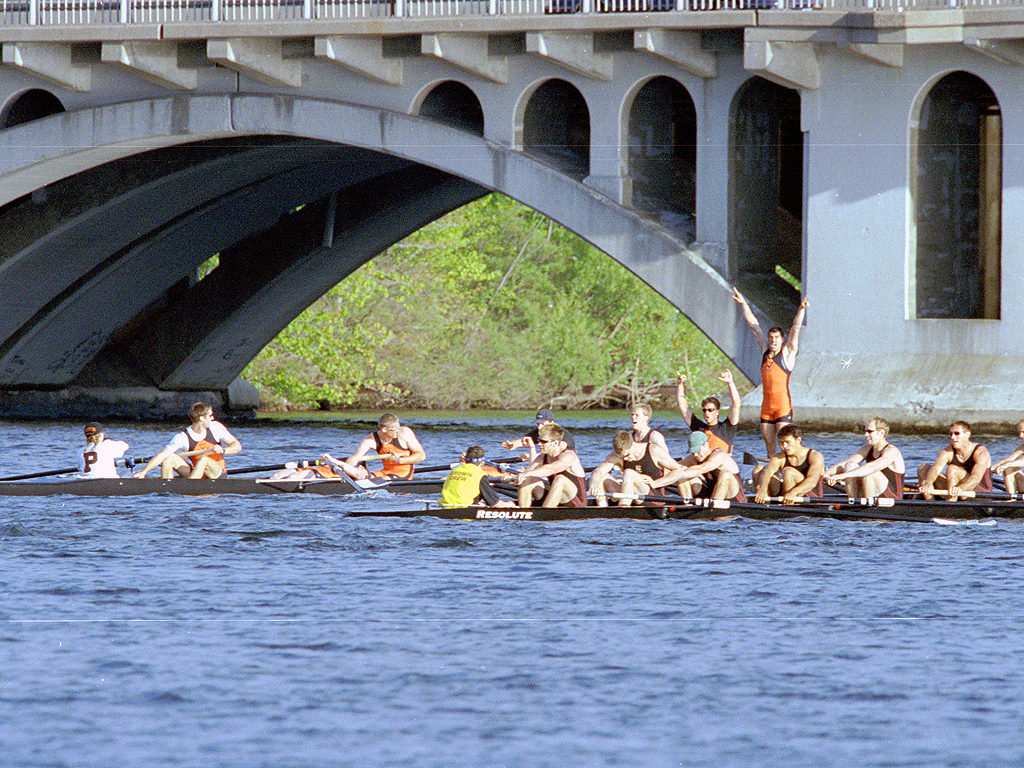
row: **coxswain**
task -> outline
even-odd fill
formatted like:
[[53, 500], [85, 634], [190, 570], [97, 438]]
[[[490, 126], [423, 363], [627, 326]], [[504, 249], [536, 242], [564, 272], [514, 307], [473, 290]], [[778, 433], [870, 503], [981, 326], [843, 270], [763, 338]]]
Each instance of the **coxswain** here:
[[142, 469], [133, 475], [137, 478], [143, 478], [156, 466], [161, 466], [161, 477], [169, 479], [175, 474], [193, 479], [204, 478], [219, 478], [226, 469], [224, 456], [239, 453], [242, 449], [240, 442], [219, 422], [214, 419], [213, 407], [205, 403], [196, 403], [189, 411], [191, 425], [181, 432], [177, 433], [163, 450], [150, 459]]
[[97, 422], [92, 422], [84, 426], [84, 432], [86, 443], [81, 456], [82, 476], [89, 479], [110, 478], [119, 478], [115, 463], [115, 460], [123, 456], [129, 447], [127, 442], [118, 440], [106, 439], [104, 426]]
[[[598, 506], [608, 506], [608, 495], [620, 493], [619, 506], [627, 506], [639, 502], [639, 498], [651, 492], [653, 482], [669, 471], [678, 469], [680, 465], [669, 453], [667, 449], [653, 441], [647, 442], [634, 439], [634, 434], [622, 429], [613, 437], [613, 450], [591, 475], [589, 492], [595, 499]], [[621, 470], [621, 480], [611, 476], [615, 469]]]
[[924, 499], [932, 499], [937, 495], [948, 496], [950, 501], [957, 501], [963, 491], [992, 491], [991, 458], [987, 447], [971, 441], [971, 427], [966, 421], [956, 421], [949, 428], [950, 443], [939, 451], [936, 461], [931, 464], [926, 463], [919, 465], [918, 474], [920, 491]]
[[824, 479], [830, 485], [844, 482], [849, 498], [903, 498], [905, 467], [904, 457], [899, 449], [887, 441], [889, 426], [886, 420], [877, 417], [867, 420], [864, 428], [865, 444], [855, 454], [825, 471]]
[[[543, 426], [555, 424], [554, 414], [549, 408], [540, 408], [536, 414], [534, 428], [520, 438], [502, 442], [501, 447], [506, 450], [512, 450], [516, 448], [525, 447], [529, 452], [525, 458], [531, 461], [536, 457], [536, 449], [539, 439], [539, 429]], [[564, 440], [570, 450], [575, 450], [575, 443], [571, 434], [563, 428]]]
[[1010, 455], [993, 465], [990, 471], [995, 474], [1002, 474], [1004, 478], [1007, 492], [1011, 494], [1024, 492], [1024, 453], [1024, 419], [1016, 424], [1017, 435], [1022, 442]]
[[581, 507], [586, 505], [586, 481], [585, 472], [575, 450], [568, 447], [565, 438], [565, 429], [555, 424], [545, 424], [539, 428], [537, 446], [540, 451], [518, 478], [519, 486], [518, 498], [520, 507], [530, 507], [540, 499], [542, 507], [570, 506]]
[[665, 453], [669, 453], [666, 441], [662, 432], [649, 426], [653, 408], [647, 403], [637, 403], [632, 406], [630, 413], [632, 428], [631, 436], [635, 442], [644, 443], [650, 443], [662, 449]]
[[491, 484], [496, 478], [484, 464], [485, 452], [481, 446], [470, 446], [460, 457], [460, 463], [451, 470], [442, 487], [440, 504], [446, 508], [461, 508], [481, 504], [491, 507], [506, 506], [514, 506], [511, 501], [501, 500]]
[[413, 476], [415, 464], [423, 461], [426, 457], [425, 451], [411, 428], [401, 425], [398, 417], [391, 413], [385, 413], [379, 418], [377, 431], [371, 433], [361, 441], [356, 450], [347, 460], [347, 465], [358, 466], [363, 463], [363, 457], [375, 454], [382, 456], [383, 468], [369, 474], [370, 476], [392, 480], [409, 479]]
[[717, 378], [728, 385], [730, 400], [730, 407], [726, 421], [720, 421], [721, 403], [717, 397], [707, 396], [701, 401], [702, 419], [691, 411], [685, 392], [686, 375], [677, 371], [677, 405], [684, 420], [692, 432], [702, 432], [706, 434], [713, 449], [720, 448], [731, 454], [740, 417], [740, 396], [731, 371], [723, 370]]
[[784, 505], [796, 504], [801, 498], [821, 495], [820, 486], [824, 471], [824, 460], [821, 452], [802, 445], [802, 432], [796, 425], [788, 424], [779, 429], [778, 436], [780, 451], [771, 457], [766, 467], [755, 473], [755, 481], [757, 485], [755, 501], [759, 503], [766, 503], [770, 497], [782, 496]]
[[778, 327], [769, 328], [767, 336], [761, 331], [760, 325], [746, 300], [737, 289], [733, 287], [733, 298], [741, 307], [744, 319], [762, 350], [761, 378], [763, 399], [760, 418], [762, 435], [768, 456], [773, 456], [777, 452], [778, 433], [782, 426], [792, 423], [794, 419], [792, 403], [789, 387], [790, 378], [798, 350], [799, 336], [808, 304], [806, 296], [802, 299], [785, 342], [782, 329]]
[[669, 472], [651, 484], [654, 489], [665, 487], [675, 483], [681, 496], [685, 498], [709, 498], [719, 500], [732, 500], [745, 503], [746, 499], [742, 486], [739, 466], [725, 449], [713, 447], [707, 435], [699, 430], [689, 435], [689, 446], [690, 454], [681, 460], [677, 469]]

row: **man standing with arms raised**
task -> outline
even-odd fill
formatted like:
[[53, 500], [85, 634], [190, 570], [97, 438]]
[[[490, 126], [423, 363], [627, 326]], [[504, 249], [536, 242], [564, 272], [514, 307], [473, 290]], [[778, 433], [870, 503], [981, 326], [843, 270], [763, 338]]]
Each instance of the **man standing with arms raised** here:
[[708, 438], [712, 449], [721, 449], [731, 454], [740, 415], [740, 397], [731, 372], [724, 369], [717, 378], [727, 384], [731, 401], [728, 417], [725, 422], [720, 421], [721, 403], [717, 397], [706, 397], [702, 400], [701, 405], [703, 419], [699, 418], [690, 409], [685, 392], [686, 375], [677, 371], [677, 403], [680, 413], [692, 432], [703, 432]]
[[150, 459], [142, 469], [133, 475], [137, 478], [144, 478], [155, 466], [161, 466], [161, 476], [167, 480], [176, 474], [192, 479], [220, 477], [226, 469], [224, 455], [236, 454], [242, 450], [240, 442], [219, 422], [214, 419], [212, 407], [205, 403], [196, 403], [189, 411], [191, 426], [176, 434], [170, 443], [159, 453]]
[[777, 327], [769, 329], [767, 336], [761, 331], [760, 325], [745, 299], [737, 289], [733, 287], [733, 298], [741, 306], [744, 319], [762, 350], [761, 376], [763, 397], [761, 413], [761, 429], [768, 457], [773, 456], [776, 451], [778, 431], [785, 425], [790, 424], [794, 421], [792, 402], [789, 389], [789, 381], [798, 350], [799, 336], [808, 304], [806, 296], [801, 302], [788, 336], [784, 343], [783, 330]]

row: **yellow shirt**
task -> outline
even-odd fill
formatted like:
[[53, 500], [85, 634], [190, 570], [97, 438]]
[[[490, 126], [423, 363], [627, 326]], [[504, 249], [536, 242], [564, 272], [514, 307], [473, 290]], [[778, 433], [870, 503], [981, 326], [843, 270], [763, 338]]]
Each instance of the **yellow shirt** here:
[[441, 506], [448, 508], [458, 508], [472, 505], [480, 495], [480, 479], [486, 475], [479, 465], [468, 463], [462, 463], [453, 469], [443, 484], [441, 495]]

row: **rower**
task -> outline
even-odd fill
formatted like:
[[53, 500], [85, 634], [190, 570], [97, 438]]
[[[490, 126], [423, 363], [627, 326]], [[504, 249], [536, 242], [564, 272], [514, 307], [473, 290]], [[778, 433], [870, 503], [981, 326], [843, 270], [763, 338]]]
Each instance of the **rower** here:
[[[962, 491], [992, 491], [991, 471], [991, 458], [987, 448], [971, 441], [971, 427], [966, 421], [956, 421], [949, 427], [950, 444], [941, 449], [935, 462], [921, 464], [918, 471], [921, 493], [924, 499], [932, 499], [937, 495], [948, 495], [950, 501], [958, 500]], [[946, 493], [936, 494], [935, 491], [945, 491]]]
[[443, 484], [440, 503], [444, 508], [463, 508], [483, 503], [490, 507], [513, 506], [512, 501], [500, 500], [491, 483], [494, 476], [485, 469], [484, 462], [485, 452], [482, 447], [474, 445], [469, 447], [460, 457], [460, 462], [450, 473]]
[[680, 494], [684, 498], [709, 498], [719, 500], [732, 500], [745, 503], [746, 499], [742, 486], [739, 466], [725, 449], [713, 447], [707, 435], [699, 430], [689, 435], [689, 446], [690, 454], [682, 459], [678, 468], [665, 474], [651, 483], [652, 489], [658, 489], [676, 483]]
[[766, 503], [770, 497], [782, 496], [784, 504], [791, 505], [796, 503], [800, 498], [820, 495], [820, 483], [824, 473], [824, 459], [819, 451], [803, 446], [801, 430], [794, 424], [786, 424], [778, 430], [778, 441], [781, 450], [771, 457], [766, 467], [761, 470], [755, 470], [755, 480], [757, 484], [756, 503]]
[[731, 402], [726, 422], [720, 421], [721, 403], [717, 397], [705, 397], [701, 402], [703, 419], [699, 418], [691, 411], [685, 392], [686, 375], [677, 371], [677, 405], [684, 420], [693, 432], [702, 432], [706, 434], [713, 449], [720, 448], [731, 454], [739, 421], [741, 404], [740, 396], [730, 370], [723, 370], [717, 378], [727, 384]]
[[1022, 443], [1010, 455], [993, 465], [991, 469], [992, 473], [1001, 473], [1004, 477], [1007, 493], [1012, 494], [1024, 492], [1024, 442], [1024, 420], [1020, 420], [1016, 427], [1018, 436]]
[[[532, 461], [536, 455], [535, 447], [539, 442], [539, 428], [548, 425], [555, 425], [554, 414], [549, 408], [540, 408], [536, 414], [535, 421], [535, 427], [519, 439], [502, 441], [501, 447], [506, 450], [511, 450], [518, 447], [525, 447], [529, 449], [528, 459]], [[575, 450], [575, 441], [569, 432], [563, 428], [564, 440], [570, 450]]]
[[890, 426], [884, 419], [876, 417], [867, 421], [864, 428], [866, 443], [855, 454], [825, 471], [824, 479], [830, 486], [844, 481], [849, 498], [887, 498], [902, 499], [905, 470], [905, 463], [901, 450], [886, 441]]
[[[143, 478], [156, 466], [161, 466], [161, 477], [168, 480], [175, 474], [192, 479], [221, 477], [227, 467], [223, 456], [239, 453], [242, 449], [240, 442], [218, 421], [214, 419], [213, 407], [202, 402], [194, 404], [188, 413], [192, 424], [181, 432], [177, 433], [163, 450], [150, 459], [142, 469], [133, 475], [137, 478]], [[178, 455], [179, 451], [187, 455], [183, 457]]]
[[354, 454], [346, 460], [349, 465], [356, 466], [363, 464], [363, 457], [376, 453], [382, 456], [383, 468], [369, 474], [370, 476], [392, 480], [412, 478], [415, 464], [423, 461], [426, 457], [425, 451], [411, 428], [401, 425], [399, 418], [391, 413], [385, 413], [379, 418], [377, 431], [371, 433], [361, 441]]
[[369, 475], [365, 465], [354, 465], [342, 460], [337, 459], [328, 453], [323, 453], [320, 458], [320, 464], [304, 467], [290, 467], [279, 470], [270, 476], [269, 480], [299, 480], [322, 479], [334, 479], [342, 477], [358, 480], [366, 479]]
[[[591, 474], [589, 492], [595, 499], [598, 506], [608, 506], [607, 494], [621, 494], [618, 506], [627, 506], [638, 502], [639, 498], [651, 492], [653, 482], [664, 475], [666, 471], [678, 469], [680, 465], [667, 450], [653, 441], [649, 442], [637, 441], [629, 431], [621, 430], [613, 437], [613, 451]], [[621, 480], [614, 478], [611, 474], [614, 469], [622, 470]], [[656, 495], [663, 495], [660, 490]]]
[[110, 478], [119, 478], [115, 463], [115, 459], [122, 457], [129, 447], [127, 442], [118, 440], [106, 439], [104, 426], [97, 422], [92, 422], [84, 426], [84, 432], [86, 444], [82, 452], [82, 476], [89, 479]]
[[670, 453], [662, 432], [649, 426], [653, 408], [647, 403], [637, 403], [632, 406], [630, 413], [632, 428], [631, 436], [634, 441], [641, 443], [650, 443], [662, 449], [666, 453]]
[[519, 507], [530, 507], [538, 500], [542, 500], [542, 507], [570, 506], [581, 507], [586, 505], [586, 483], [585, 472], [575, 450], [568, 447], [565, 437], [565, 429], [555, 424], [545, 424], [538, 429], [538, 444], [539, 452], [519, 478]]
[[761, 413], [761, 429], [768, 457], [776, 452], [778, 433], [782, 426], [793, 423], [794, 418], [789, 383], [798, 350], [799, 335], [808, 304], [806, 296], [801, 302], [792, 324], [788, 337], [783, 344], [783, 330], [777, 327], [770, 328], [766, 337], [762, 332], [759, 323], [742, 294], [733, 287], [733, 298], [741, 306], [744, 319], [762, 350], [761, 376], [763, 397]]

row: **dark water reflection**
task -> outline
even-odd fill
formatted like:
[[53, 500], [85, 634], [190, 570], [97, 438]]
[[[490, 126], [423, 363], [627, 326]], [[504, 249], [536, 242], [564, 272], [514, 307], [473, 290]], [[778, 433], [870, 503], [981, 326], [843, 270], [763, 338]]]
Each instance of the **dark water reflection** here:
[[[344, 518], [350, 508], [411, 506], [423, 501], [380, 492], [356, 498], [248, 497], [93, 499], [0, 497], [0, 765], [308, 766], [312, 765], [693, 766], [1003, 766], [1024, 764], [1024, 552], [1019, 523], [951, 527], [830, 521], [752, 522], [448, 523], [427, 518], [392, 521]], [[364, 431], [361, 425], [303, 424], [235, 427], [246, 449], [235, 465], [267, 463], [353, 447]], [[7, 425], [0, 427], [6, 447], [4, 474], [73, 463], [79, 425]], [[491, 451], [518, 426], [506, 419], [440, 418], [417, 424], [432, 464], [447, 461], [472, 442]], [[619, 419], [569, 420], [586, 464], [603, 458]], [[138, 456], [155, 453], [168, 435], [166, 427], [113, 425]], [[806, 439], [834, 462], [858, 447], [859, 435], [813, 434]], [[940, 437], [899, 438], [911, 466], [935, 455]], [[989, 439], [995, 457], [1010, 452], [1014, 439]], [[759, 453], [758, 440], [748, 432], [736, 448]], [[668, 424], [669, 445], [682, 446], [685, 432]]]

